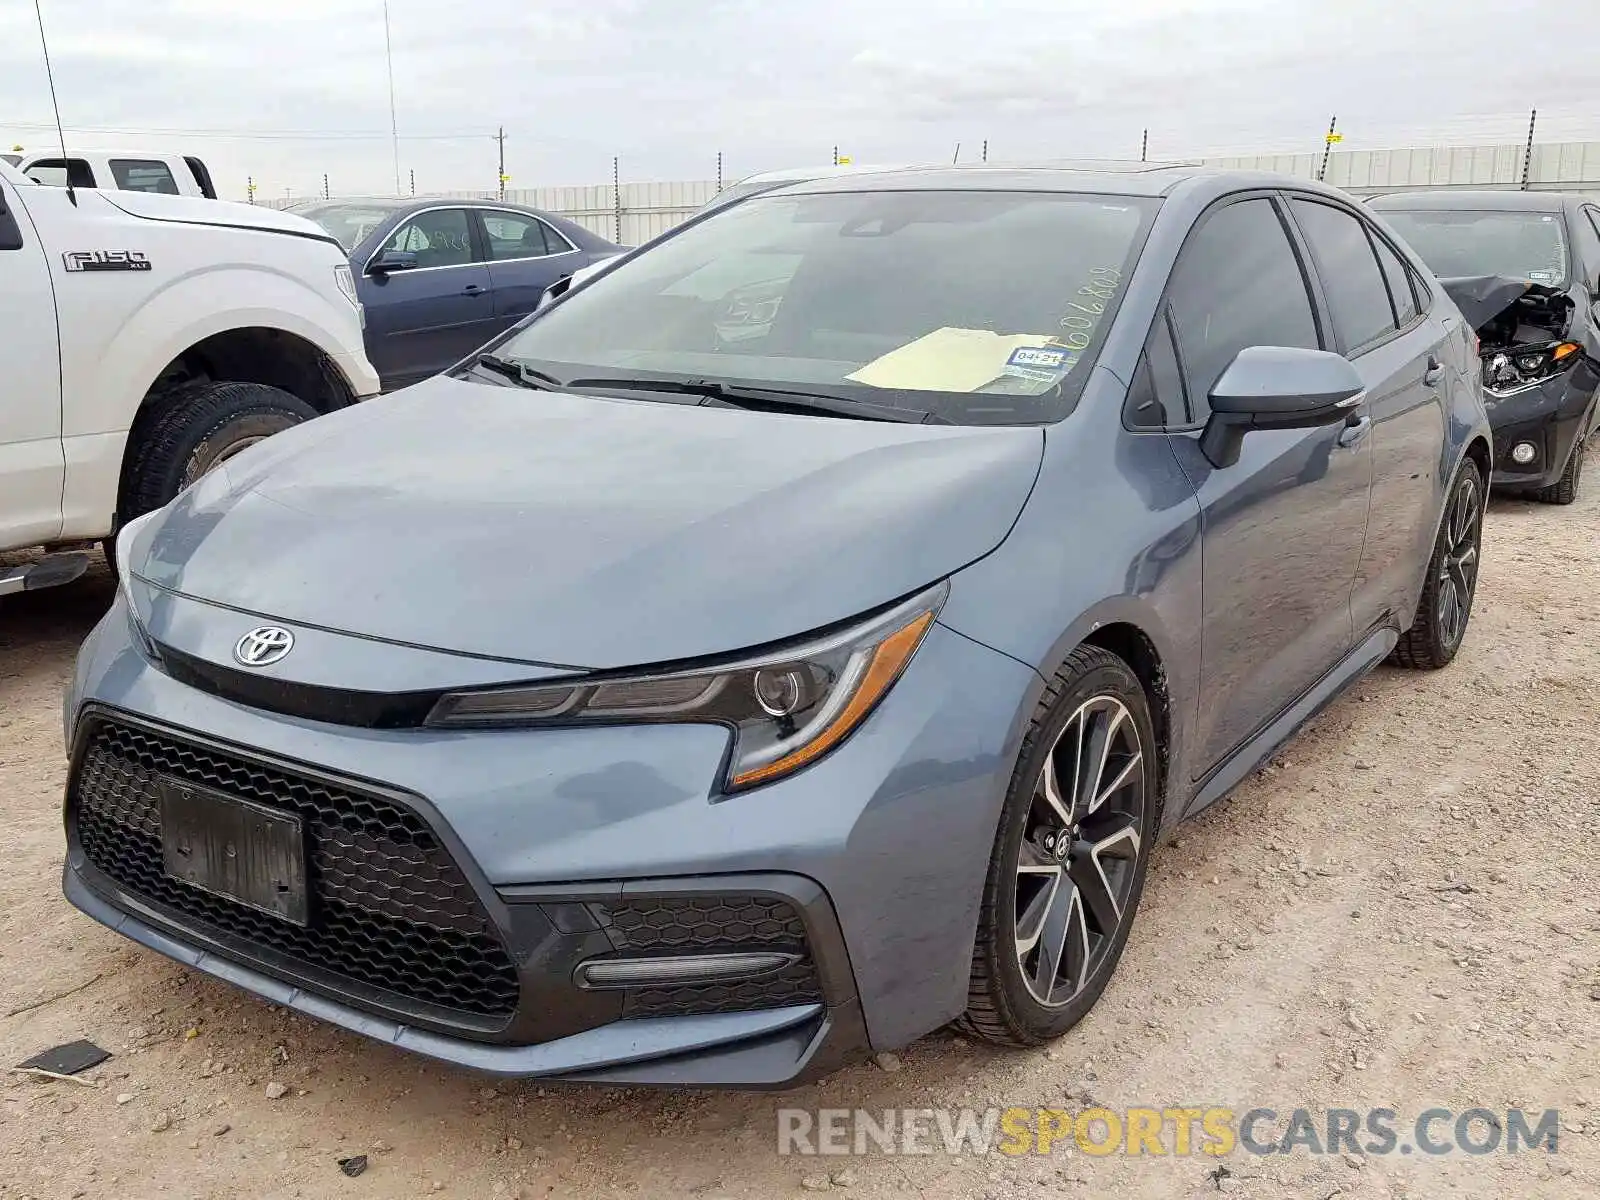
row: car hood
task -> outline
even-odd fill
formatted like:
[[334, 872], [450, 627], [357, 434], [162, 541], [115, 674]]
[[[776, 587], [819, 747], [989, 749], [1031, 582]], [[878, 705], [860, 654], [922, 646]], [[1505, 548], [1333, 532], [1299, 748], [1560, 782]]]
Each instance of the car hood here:
[[284, 432], [239, 456], [182, 495], [137, 538], [129, 569], [158, 587], [261, 617], [462, 654], [585, 669], [646, 665], [733, 652], [811, 632], [893, 601], [989, 553], [1004, 539], [1032, 488], [1042, 455], [1043, 431], [1036, 428], [957, 428], [772, 414], [542, 392], [438, 378]]
[[205, 198], [116, 190], [103, 190], [98, 193], [115, 207], [130, 215], [147, 220], [216, 226], [310, 237], [336, 245], [336, 241], [324, 229], [302, 216], [266, 207]]
[[[1481, 276], [1441, 277], [1440, 284], [1474, 330], [1481, 330], [1524, 295], [1542, 287], [1531, 280], [1504, 276]], [[1542, 289], [1553, 293], [1555, 289]]]

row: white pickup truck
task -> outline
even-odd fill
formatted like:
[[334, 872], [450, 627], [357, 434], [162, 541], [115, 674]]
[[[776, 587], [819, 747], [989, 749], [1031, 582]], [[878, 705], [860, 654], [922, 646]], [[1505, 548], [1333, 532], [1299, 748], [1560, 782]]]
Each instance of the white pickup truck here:
[[159, 194], [200, 196], [216, 200], [217, 194], [209, 169], [200, 158], [166, 152], [70, 150], [64, 156], [57, 149], [4, 156], [20, 171], [35, 182], [48, 185], [149, 192]]
[[[361, 312], [344, 250], [310, 221], [272, 210], [193, 197], [41, 186], [0, 162], [0, 551], [110, 540], [123, 522], [165, 503], [211, 467], [277, 431], [376, 394], [380, 383], [363, 350]], [[65, 552], [0, 569], [0, 595], [65, 581], [83, 572], [87, 555]]]

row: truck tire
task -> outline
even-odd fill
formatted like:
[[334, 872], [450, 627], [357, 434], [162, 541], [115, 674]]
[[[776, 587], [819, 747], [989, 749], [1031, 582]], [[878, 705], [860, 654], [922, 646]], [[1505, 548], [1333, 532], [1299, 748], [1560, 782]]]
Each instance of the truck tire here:
[[1536, 498], [1541, 502], [1560, 505], [1570, 505], [1577, 499], [1584, 459], [1586, 442], [1580, 439], [1573, 444], [1565, 470], [1556, 483], [1541, 489], [1536, 494]]
[[130, 436], [132, 443], [122, 482], [117, 522], [119, 526], [168, 502], [213, 467], [260, 440], [318, 416], [316, 409], [284, 390], [256, 383], [223, 382], [185, 385], [154, 401], [154, 407], [137, 421]]

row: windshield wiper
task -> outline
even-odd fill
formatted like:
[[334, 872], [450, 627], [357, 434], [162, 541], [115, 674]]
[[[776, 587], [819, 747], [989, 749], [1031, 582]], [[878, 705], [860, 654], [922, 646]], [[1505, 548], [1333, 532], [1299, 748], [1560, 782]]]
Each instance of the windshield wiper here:
[[478, 355], [470, 366], [480, 367], [517, 385], [538, 390], [558, 390], [564, 386], [562, 381], [553, 376], [520, 362], [489, 353]]
[[952, 424], [948, 419], [930, 411], [869, 402], [817, 392], [752, 386], [705, 379], [676, 380], [646, 377], [618, 378], [576, 378], [565, 383], [566, 388], [607, 388], [656, 391], [702, 397], [702, 401], [746, 410], [813, 414], [817, 413], [855, 419], [905, 423]]

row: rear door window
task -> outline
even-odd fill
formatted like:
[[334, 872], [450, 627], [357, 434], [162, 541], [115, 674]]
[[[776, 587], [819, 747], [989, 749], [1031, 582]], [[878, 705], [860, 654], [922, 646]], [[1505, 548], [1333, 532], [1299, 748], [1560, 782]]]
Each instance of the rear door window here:
[[1419, 310], [1412, 273], [1392, 248], [1380, 237], [1373, 235], [1372, 239], [1393, 303], [1398, 324], [1403, 328], [1416, 318]]
[[123, 190], [173, 195], [181, 194], [177, 182], [167, 164], [159, 160], [112, 158], [108, 163], [117, 188]]
[[1353, 356], [1381, 340], [1398, 327], [1387, 284], [1363, 222], [1353, 214], [1328, 204], [1295, 198], [1292, 202], [1293, 213], [1311, 248], [1335, 326], [1343, 340], [1345, 352]]
[[480, 210], [479, 214], [484, 230], [489, 260], [496, 261], [534, 258], [565, 253], [573, 249], [560, 234], [537, 217], [505, 211], [492, 211]]
[[1321, 341], [1306, 279], [1273, 201], [1259, 198], [1236, 202], [1212, 213], [1185, 244], [1169, 290], [1169, 304], [1185, 376], [1192, 420], [1203, 421], [1209, 414], [1208, 395], [1225, 369], [1241, 350], [1257, 345], [1321, 349]]

